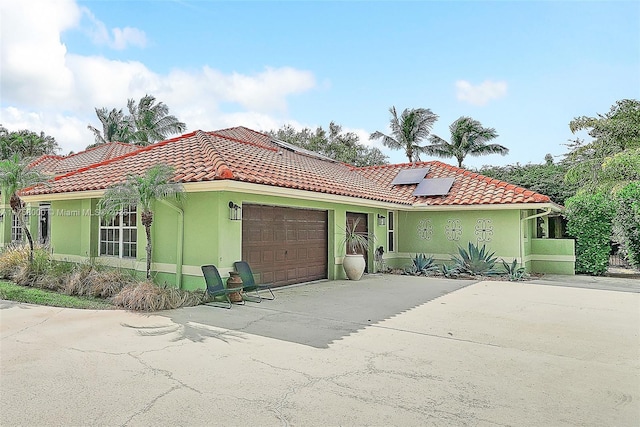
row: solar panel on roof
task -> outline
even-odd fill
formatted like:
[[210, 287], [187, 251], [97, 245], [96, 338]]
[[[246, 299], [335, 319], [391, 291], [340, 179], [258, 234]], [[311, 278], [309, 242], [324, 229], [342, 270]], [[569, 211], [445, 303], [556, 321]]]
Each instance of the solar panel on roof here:
[[398, 185], [417, 184], [423, 180], [429, 170], [428, 166], [427, 168], [420, 168], [412, 169], [400, 170], [394, 179], [391, 184], [394, 185]]
[[456, 178], [432, 178], [422, 180], [417, 186], [413, 193], [414, 196], [428, 196], [447, 195], [452, 185]]

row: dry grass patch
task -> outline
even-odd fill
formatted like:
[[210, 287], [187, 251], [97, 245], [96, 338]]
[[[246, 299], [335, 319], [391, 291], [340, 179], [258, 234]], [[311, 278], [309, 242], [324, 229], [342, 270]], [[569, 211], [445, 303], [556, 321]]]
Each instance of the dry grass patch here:
[[198, 305], [202, 302], [202, 293], [181, 290], [171, 287], [159, 286], [149, 281], [145, 281], [125, 286], [112, 300], [115, 305], [120, 306], [128, 310], [141, 311], [156, 311]]

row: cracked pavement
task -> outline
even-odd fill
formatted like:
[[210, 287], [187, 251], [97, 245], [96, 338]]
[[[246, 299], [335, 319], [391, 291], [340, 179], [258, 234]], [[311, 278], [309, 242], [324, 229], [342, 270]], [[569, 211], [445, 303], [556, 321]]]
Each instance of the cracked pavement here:
[[322, 426], [336, 425], [459, 426], [568, 426], [636, 425], [640, 424], [640, 294], [563, 286], [538, 280], [534, 283], [468, 282], [398, 276], [370, 276], [359, 282], [323, 282], [276, 290], [276, 300], [225, 309], [203, 306], [151, 314], [111, 311], [61, 309], [0, 301], [0, 426], [26, 425], [195, 426], [199, 425]]

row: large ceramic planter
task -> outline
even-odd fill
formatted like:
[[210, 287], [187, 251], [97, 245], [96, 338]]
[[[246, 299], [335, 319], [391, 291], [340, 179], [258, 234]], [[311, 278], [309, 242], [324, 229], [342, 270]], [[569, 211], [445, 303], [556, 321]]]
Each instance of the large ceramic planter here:
[[365, 270], [366, 264], [363, 254], [349, 254], [344, 257], [343, 263], [343, 267], [347, 276], [351, 280], [360, 280]]

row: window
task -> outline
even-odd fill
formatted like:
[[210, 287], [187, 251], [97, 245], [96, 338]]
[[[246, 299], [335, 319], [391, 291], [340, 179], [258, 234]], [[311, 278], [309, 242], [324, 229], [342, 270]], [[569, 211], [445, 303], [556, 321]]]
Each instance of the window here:
[[117, 215], [109, 221], [101, 218], [100, 229], [99, 255], [103, 255], [114, 256], [122, 258], [135, 258], [137, 253], [137, 232], [136, 223], [137, 215], [135, 206], [126, 209]]
[[17, 215], [15, 215], [15, 212], [11, 212], [12, 221], [11, 234], [11, 241], [14, 242], [22, 241], [23, 239], [23, 230], [20, 224], [19, 219]]
[[387, 215], [388, 223], [387, 249], [388, 252], [395, 252], [395, 216], [393, 211], [389, 211]]

